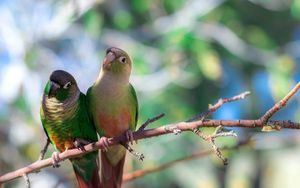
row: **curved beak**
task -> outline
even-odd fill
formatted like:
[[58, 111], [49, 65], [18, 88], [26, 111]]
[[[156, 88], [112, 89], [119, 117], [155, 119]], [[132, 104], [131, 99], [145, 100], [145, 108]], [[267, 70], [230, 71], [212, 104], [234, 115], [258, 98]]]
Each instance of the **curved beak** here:
[[116, 57], [114, 53], [110, 51], [109, 54], [108, 52], [104, 59], [103, 64], [106, 65], [110, 64], [111, 62], [115, 60]]
[[50, 89], [48, 95], [48, 97], [54, 97], [57, 93], [57, 92], [60, 87], [60, 85], [52, 81], [50, 83]]

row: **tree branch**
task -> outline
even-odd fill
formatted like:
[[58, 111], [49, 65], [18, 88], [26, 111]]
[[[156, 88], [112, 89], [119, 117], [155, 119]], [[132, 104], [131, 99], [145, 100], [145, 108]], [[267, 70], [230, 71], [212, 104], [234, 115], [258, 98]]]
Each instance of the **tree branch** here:
[[218, 109], [224, 104], [227, 103], [232, 102], [243, 99], [248, 95], [251, 93], [248, 91], [247, 91], [240, 94], [230, 98], [225, 98], [219, 99], [217, 103], [213, 105], [210, 104], [208, 110], [188, 120], [187, 122], [195, 121], [200, 119], [204, 119], [206, 118]]
[[[202, 119], [194, 121], [188, 122], [182, 122], [165, 125], [160, 127], [146, 130], [139, 130], [133, 133], [134, 140], [138, 140], [167, 134], [173, 133], [173, 130], [180, 130], [181, 132], [188, 131], [192, 131], [199, 128], [206, 127], [217, 127], [221, 126], [228, 127], [256, 128], [260, 128], [264, 127], [266, 122], [261, 120], [264, 116], [268, 119], [276, 112], [282, 108], [287, 102], [295, 93], [299, 89], [300, 83], [299, 83], [279, 102], [280, 105], [275, 104], [266, 114], [259, 119], [253, 120], [218, 120]], [[33, 163], [25, 167], [9, 173], [0, 176], [0, 184], [9, 181], [27, 174], [35, 172], [41, 169], [52, 165], [51, 157], [47, 159], [40, 160]], [[104, 144], [102, 140], [93, 143], [84, 146], [85, 150], [71, 149], [59, 154], [61, 161], [67, 159], [79, 157], [89, 152], [96, 151], [94, 150], [104, 149]], [[300, 129], [300, 123], [293, 122], [289, 120], [275, 121], [269, 120], [268, 123], [278, 126], [282, 128], [295, 129]], [[119, 144], [123, 142], [127, 142], [126, 136], [124, 133], [123, 135], [116, 137], [108, 139], [108, 145], [114, 145]], [[270, 111], [271, 109], [271, 113], [267, 113]]]
[[[147, 175], [153, 173], [161, 171], [174, 166], [178, 164], [179, 163], [194, 160], [207, 156], [214, 153], [214, 150], [212, 149], [208, 149], [210, 150], [201, 151], [175, 160], [173, 160], [164, 164], [158, 166], [152, 167], [145, 169], [135, 171], [131, 173], [124, 174], [123, 177], [123, 182], [128, 182], [133, 180]], [[235, 146], [229, 147], [225, 147], [221, 149], [223, 150], [231, 150], [236, 149], [242, 146], [249, 144], [250, 140], [251, 139], [247, 139], [245, 140], [240, 142]]]
[[131, 173], [125, 174], [123, 176], [123, 182], [126, 182], [131, 181], [140, 177], [142, 177], [152, 173], [158, 172], [174, 166], [175, 165], [181, 162], [184, 162], [197, 159], [202, 157], [207, 156], [214, 153], [214, 150], [210, 149], [209, 150], [201, 151], [197, 153], [191, 155], [178, 159], [168, 162], [159, 166], [152, 167], [147, 169], [138, 170]]
[[300, 87], [300, 83], [299, 81], [295, 87], [294, 85], [294, 88], [281, 100], [277, 103], [262, 116], [261, 119], [262, 122], [265, 123], [268, 121], [271, 116], [272, 116], [278, 111], [285, 106], [289, 99], [294, 96], [297, 91]]
[[163, 113], [161, 114], [160, 114], [154, 117], [149, 119], [144, 123], [143, 123], [139, 129], [138, 130], [138, 131], [142, 131], [150, 124], [162, 118], [165, 114]]

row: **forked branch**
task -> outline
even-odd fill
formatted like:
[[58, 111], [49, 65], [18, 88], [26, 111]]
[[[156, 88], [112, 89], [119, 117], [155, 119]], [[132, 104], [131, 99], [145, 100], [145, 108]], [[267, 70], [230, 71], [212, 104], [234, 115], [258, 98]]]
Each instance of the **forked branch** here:
[[[281, 109], [296, 92], [300, 87], [300, 83], [298, 83], [282, 100], [267, 111], [265, 115], [258, 119], [252, 120], [216, 120], [204, 119], [223, 104], [227, 101], [224, 99], [213, 108], [212, 107], [207, 110], [210, 112], [204, 112], [202, 116], [193, 119], [193, 121], [185, 121], [161, 126], [157, 128], [150, 129], [144, 130], [139, 130], [133, 133], [134, 140], [138, 140], [168, 134], [174, 133], [174, 130], [180, 130], [181, 132], [188, 131], [193, 131], [193, 130], [205, 127], [214, 127], [216, 128], [220, 126], [225, 127], [257, 128], [261, 128], [267, 125], [275, 125], [281, 128], [296, 129], [300, 129], [300, 124], [289, 120], [279, 120], [275, 121], [269, 120], [272, 115]], [[47, 159], [40, 160], [33, 163], [27, 166], [0, 176], [0, 184], [14, 179], [30, 173], [35, 172], [41, 169], [52, 165], [51, 157]], [[85, 150], [71, 149], [59, 154], [61, 161], [72, 158], [78, 157], [90, 152], [101, 149], [104, 149], [104, 144], [100, 139], [100, 141], [93, 143], [84, 146]], [[108, 145], [114, 145], [128, 141], [125, 134], [118, 137], [110, 138], [108, 140]], [[239, 95], [242, 99], [247, 93]], [[228, 102], [234, 101], [232, 97]]]

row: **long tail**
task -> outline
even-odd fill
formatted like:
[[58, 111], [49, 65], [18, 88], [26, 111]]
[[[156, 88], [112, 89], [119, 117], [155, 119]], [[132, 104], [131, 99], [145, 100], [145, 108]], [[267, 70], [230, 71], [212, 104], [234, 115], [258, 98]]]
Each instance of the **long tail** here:
[[76, 173], [76, 170], [75, 173], [78, 184], [80, 188], [99, 188], [101, 187], [100, 182], [98, 171], [98, 168], [96, 171], [96, 169], [93, 171], [92, 178], [91, 180], [87, 181], [81, 176], [79, 175], [81, 174]]
[[99, 165], [98, 154], [97, 157], [93, 156], [92, 160], [89, 156], [79, 159], [73, 159], [72, 164], [73, 164], [73, 168], [75, 173], [78, 184], [80, 188], [99, 188], [101, 187], [99, 175]]
[[121, 159], [115, 166], [112, 166], [107, 157], [105, 153], [106, 152], [101, 151], [101, 174], [100, 178], [102, 187], [105, 188], [120, 188], [122, 184], [123, 170], [124, 165], [125, 161], [125, 154]]

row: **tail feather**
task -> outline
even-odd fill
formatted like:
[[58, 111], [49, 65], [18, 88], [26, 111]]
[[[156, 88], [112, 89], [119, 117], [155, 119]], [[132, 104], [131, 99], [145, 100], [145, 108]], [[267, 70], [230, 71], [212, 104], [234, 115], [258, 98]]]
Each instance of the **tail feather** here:
[[113, 166], [109, 161], [105, 153], [106, 152], [101, 151], [101, 174], [100, 179], [101, 183], [101, 187], [106, 188], [120, 188], [122, 183], [123, 171], [123, 169], [125, 161], [125, 154], [124, 156], [117, 164]]
[[100, 188], [101, 186], [99, 174], [99, 163], [98, 152], [94, 153], [87, 154], [81, 158], [71, 159], [71, 160], [76, 177], [78, 183], [80, 188]]
[[79, 176], [81, 175], [75, 172], [77, 171], [74, 171], [76, 176], [77, 181], [80, 188], [99, 188], [101, 187], [100, 182], [98, 170], [98, 168], [94, 170], [92, 176], [91, 180], [87, 181], [81, 176]]

